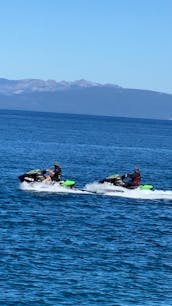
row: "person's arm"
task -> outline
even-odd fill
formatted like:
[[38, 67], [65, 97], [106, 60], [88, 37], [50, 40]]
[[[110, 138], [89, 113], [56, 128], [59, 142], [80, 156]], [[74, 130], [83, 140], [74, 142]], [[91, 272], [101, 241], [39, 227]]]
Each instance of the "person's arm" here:
[[134, 178], [134, 174], [132, 173], [126, 173], [125, 175], [126, 179], [127, 177], [133, 179]]
[[54, 171], [50, 169], [47, 169], [47, 171], [50, 175], [54, 175]]

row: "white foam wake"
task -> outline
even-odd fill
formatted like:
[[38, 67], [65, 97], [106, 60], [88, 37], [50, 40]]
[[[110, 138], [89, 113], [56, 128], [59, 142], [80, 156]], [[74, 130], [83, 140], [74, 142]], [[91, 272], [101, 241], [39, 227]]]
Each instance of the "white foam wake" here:
[[94, 192], [97, 194], [101, 194], [111, 196], [117, 196], [130, 198], [145, 199], [153, 199], [151, 200], [158, 199], [167, 199], [172, 200], [172, 191], [170, 190], [142, 190], [136, 189], [132, 190], [128, 190], [122, 187], [117, 186], [113, 186], [113, 185], [108, 183], [100, 184], [96, 182], [88, 184], [87, 184], [84, 189], [89, 192]]
[[160, 199], [165, 199], [172, 200], [172, 191], [170, 190], [141, 190], [137, 189], [133, 190], [128, 190], [122, 187], [116, 186], [114, 186], [108, 183], [100, 184], [96, 182], [92, 183], [86, 185], [82, 190], [73, 188], [73, 189], [61, 186], [57, 183], [53, 184], [49, 183], [27, 183], [25, 182], [20, 184], [20, 189], [27, 191], [41, 192], [58, 193], [84, 194], [93, 194], [111, 196], [117, 197], [117, 196], [130, 198], [141, 199], [149, 199], [153, 200]]
[[[20, 188], [21, 190], [30, 191], [41, 192], [58, 193], [76, 193], [80, 194], [83, 193], [83, 191], [78, 189], [73, 188], [73, 189], [65, 187], [62, 186], [57, 183], [42, 183], [39, 182], [38, 184], [37, 182], [31, 183], [24, 182], [20, 184]], [[87, 194], [90, 192], [85, 191], [84, 193], [88, 193]]]

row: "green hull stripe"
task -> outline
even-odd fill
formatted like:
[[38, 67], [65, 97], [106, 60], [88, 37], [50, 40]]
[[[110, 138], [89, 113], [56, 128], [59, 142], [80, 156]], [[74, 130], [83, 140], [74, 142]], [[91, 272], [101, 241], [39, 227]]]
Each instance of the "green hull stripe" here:
[[149, 190], [153, 189], [153, 185], [149, 184], [145, 184], [147, 185], [141, 185], [140, 188], [142, 190]]
[[75, 183], [75, 181], [71, 180], [67, 180], [63, 182], [62, 185], [65, 186], [73, 186]]

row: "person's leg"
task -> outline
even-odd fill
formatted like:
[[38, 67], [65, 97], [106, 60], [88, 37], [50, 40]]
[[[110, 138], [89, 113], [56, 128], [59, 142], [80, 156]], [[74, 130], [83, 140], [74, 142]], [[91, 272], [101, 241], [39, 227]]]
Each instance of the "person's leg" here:
[[51, 176], [47, 176], [43, 182], [48, 182], [52, 181]]

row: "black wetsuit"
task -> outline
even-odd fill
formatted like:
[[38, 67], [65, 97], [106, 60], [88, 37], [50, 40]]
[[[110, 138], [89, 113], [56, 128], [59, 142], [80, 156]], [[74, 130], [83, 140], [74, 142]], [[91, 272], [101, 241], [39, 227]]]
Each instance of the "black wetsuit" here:
[[52, 181], [57, 181], [55, 182], [61, 181], [61, 177], [62, 171], [60, 167], [59, 166], [55, 166], [54, 171], [54, 173], [51, 177]]

